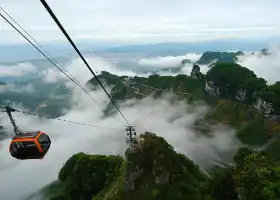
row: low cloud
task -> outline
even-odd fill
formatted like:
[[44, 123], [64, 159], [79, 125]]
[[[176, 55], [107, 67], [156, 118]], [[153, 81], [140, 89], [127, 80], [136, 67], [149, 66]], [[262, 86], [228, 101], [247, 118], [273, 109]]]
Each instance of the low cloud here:
[[272, 84], [280, 80], [279, 78], [280, 66], [280, 52], [279, 48], [275, 46], [272, 46], [268, 48], [268, 55], [261, 55], [260, 52], [255, 52], [254, 54], [250, 53], [246, 53], [245, 55], [241, 56], [238, 57], [238, 63], [243, 66], [246, 67], [255, 72], [256, 75], [263, 78], [267, 80], [268, 84]]
[[[113, 74], [120, 76], [126, 75], [127, 76], [143, 76], [147, 77], [148, 75], [143, 73], [143, 74], [136, 73], [131, 70], [120, 70], [114, 65], [113, 65], [109, 62], [101, 58], [92, 56], [90, 57], [86, 57], [86, 59], [88, 63], [91, 67], [96, 75], [100, 74], [102, 70], [103, 71], [107, 71]], [[64, 72], [72, 77], [74, 76], [81, 84], [85, 84], [89, 79], [93, 78], [93, 76], [86, 66], [84, 64], [80, 59], [72, 59], [70, 63], [66, 66], [62, 66], [68, 71]], [[50, 68], [43, 70], [40, 74], [40, 75], [45, 83], [54, 83], [56, 82], [69, 80], [69, 78], [64, 75], [59, 69], [55, 68]]]
[[59, 71], [58, 73], [58, 69], [52, 68], [48, 68], [44, 70], [39, 74], [43, 77], [43, 81], [46, 83], [55, 83], [62, 80], [67, 80], [67, 77], [62, 75]]
[[185, 57], [187, 58], [185, 59], [191, 60], [189, 61], [195, 62], [199, 60], [202, 55], [203, 54], [195, 53], [188, 53]]
[[8, 92], [15, 93], [34, 93], [35, 91], [35, 89], [32, 83], [25, 85], [16, 85], [12, 84], [0, 85], [0, 93], [4, 93]]
[[[66, 85], [72, 92], [71, 100], [72, 104], [71, 109], [65, 110], [65, 114], [59, 118], [100, 126], [104, 128], [95, 128], [77, 125], [60, 121], [38, 118], [20, 113], [14, 113], [15, 120], [22, 130], [41, 130], [49, 134], [52, 140], [52, 145], [46, 157], [42, 160], [34, 160], [20, 161], [11, 157], [8, 150], [10, 140], [7, 139], [0, 142], [0, 175], [1, 179], [0, 186], [0, 199], [19, 200], [37, 191], [42, 187], [56, 179], [59, 171], [62, 166], [71, 155], [81, 151], [92, 154], [118, 154], [123, 155], [126, 148], [125, 141], [126, 136], [125, 129], [125, 122], [120, 115], [103, 118], [102, 110], [110, 102], [104, 91], [95, 91], [90, 93], [94, 98], [97, 97], [101, 107], [96, 104], [77, 87], [66, 81]], [[209, 108], [206, 104], [188, 105], [183, 101], [176, 101], [174, 95], [171, 93], [166, 95], [161, 99], [154, 100], [151, 96], [141, 100], [131, 99], [120, 105], [121, 110], [124, 114], [131, 124], [135, 125], [138, 135], [145, 131], [153, 132], [160, 136], [162, 136], [179, 151], [187, 155], [202, 167], [207, 168], [210, 164], [208, 160], [214, 159], [218, 156], [220, 152], [227, 152], [237, 148], [238, 144], [234, 135], [234, 130], [226, 130], [215, 129], [210, 138], [203, 136], [194, 129], [194, 125], [195, 121], [203, 117], [207, 112]], [[91, 76], [81, 62], [77, 60], [73, 60], [66, 68], [82, 83], [88, 80]], [[95, 58], [88, 58], [89, 63], [93, 66], [96, 71], [105, 70], [121, 75], [127, 73], [131, 75], [136, 74], [131, 71], [119, 71], [113, 66], [101, 59]], [[7, 117], [1, 120], [12, 137], [12, 128]], [[16, 187], [18, 192], [13, 192]], [[109, 130], [105, 128], [114, 129]]]
[[181, 67], [181, 62], [185, 59], [187, 59], [191, 61], [192, 62], [196, 62], [201, 56], [201, 54], [191, 53], [188, 54], [180, 56], [173, 56], [157, 57], [147, 58], [143, 58], [138, 61], [138, 64], [141, 66], [153, 67], [162, 68], [168, 68]]
[[33, 65], [30, 63], [19, 63], [15, 65], [0, 65], [0, 77], [17, 77], [29, 74], [33, 74], [37, 72], [37, 68]]
[[[190, 75], [193, 68], [193, 64], [189, 63], [185, 63], [180, 72], [183, 74], [185, 74]], [[210, 69], [209, 66], [210, 65], [199, 65], [200, 69], [200, 71], [204, 74], [206, 74], [209, 69]]]

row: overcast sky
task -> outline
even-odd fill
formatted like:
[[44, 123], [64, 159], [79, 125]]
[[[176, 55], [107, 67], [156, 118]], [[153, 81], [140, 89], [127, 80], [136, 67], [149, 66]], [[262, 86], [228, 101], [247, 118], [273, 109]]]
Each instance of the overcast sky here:
[[[195, 0], [191, 1], [183, 0], [105, 0], [85, 0], [81, 1], [75, 0], [46, 0], [73, 38], [92, 38], [101, 41], [135, 42], [166, 41], [193, 41], [209, 39], [233, 37], [252, 38], [266, 37], [280, 35], [280, 14], [279, 10], [280, 0], [226, 0]], [[1, 0], [0, 5], [7, 11], [37, 39], [41, 41], [51, 41], [64, 39], [59, 30], [41, 4], [39, 0]], [[24, 42], [1, 18], [0, 23], [0, 44]]]

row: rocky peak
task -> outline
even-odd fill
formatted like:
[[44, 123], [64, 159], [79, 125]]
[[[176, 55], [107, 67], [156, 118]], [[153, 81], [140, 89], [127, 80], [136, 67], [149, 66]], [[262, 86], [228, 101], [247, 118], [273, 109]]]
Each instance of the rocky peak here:
[[214, 85], [214, 82], [210, 80], [211, 81], [207, 80], [205, 82], [205, 88], [204, 88], [206, 92], [207, 92], [211, 95], [216, 96], [220, 96], [220, 89]]
[[237, 91], [236, 98], [238, 100], [244, 101], [248, 92], [247, 89], [242, 89], [244, 88], [240, 89]]
[[195, 66], [194, 64], [191, 72], [191, 77], [197, 79], [203, 77], [201, 76], [202, 74], [200, 71], [200, 67], [199, 66], [195, 64]]

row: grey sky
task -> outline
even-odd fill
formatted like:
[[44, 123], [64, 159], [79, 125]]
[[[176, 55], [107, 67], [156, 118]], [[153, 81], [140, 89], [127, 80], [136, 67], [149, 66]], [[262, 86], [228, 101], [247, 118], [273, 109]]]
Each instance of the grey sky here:
[[[276, 35], [280, 35], [280, 13], [278, 9], [280, 5], [280, 1], [276, 0], [230, 0], [226, 1], [222, 0], [197, 0], [193, 1], [181, 0], [115, 0], [85, 0], [81, 1], [75, 0], [70, 1], [66, 0], [47, 0], [48, 3], [62, 23], [72, 36], [76, 38], [92, 38], [101, 41], [137, 42], [142, 41], [189, 41], [231, 37], [238, 37], [251, 38], [266, 37]], [[35, 37], [41, 41], [51, 41], [64, 39], [57, 27], [38, 0], [1, 0], [0, 5], [6, 10]], [[0, 43], [14, 43], [23, 41], [1, 18], [0, 23]]]

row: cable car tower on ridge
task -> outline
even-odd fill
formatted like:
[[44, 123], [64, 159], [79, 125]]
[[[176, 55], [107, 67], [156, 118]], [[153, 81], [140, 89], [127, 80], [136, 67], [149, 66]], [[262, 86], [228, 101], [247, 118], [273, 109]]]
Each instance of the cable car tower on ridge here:
[[137, 145], [136, 135], [135, 126], [125, 126], [127, 127], [126, 129], [127, 135], [126, 142], [129, 146], [130, 149], [134, 149], [135, 145]]

